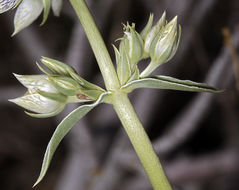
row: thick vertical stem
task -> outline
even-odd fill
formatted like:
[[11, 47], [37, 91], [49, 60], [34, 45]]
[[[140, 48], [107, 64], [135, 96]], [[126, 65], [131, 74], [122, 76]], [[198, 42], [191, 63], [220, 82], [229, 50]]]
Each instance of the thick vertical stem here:
[[171, 190], [171, 187], [165, 175], [162, 167], [150, 141], [143, 127], [136, 114], [134, 109], [131, 104], [126, 94], [117, 93], [119, 94], [115, 94], [115, 98], [113, 102], [114, 109], [115, 109], [126, 131], [135, 150], [145, 170], [154, 189], [155, 190]]
[[97, 27], [87, 6], [84, 0], [70, 0], [71, 3], [84, 29], [89, 41], [94, 53], [99, 66], [104, 79], [104, 80], [107, 90], [114, 90], [119, 88], [119, 82], [111, 59], [104, 42]]
[[151, 143], [129, 100], [126, 94], [120, 92], [120, 87], [117, 75], [110, 57], [102, 38], [91, 15], [87, 6], [84, 0], [70, 0], [71, 3], [76, 12], [81, 23], [85, 31], [90, 43], [98, 63], [104, 79], [106, 86], [107, 90], [113, 90], [112, 97], [113, 95], [112, 102], [113, 106], [117, 113], [128, 135], [145, 170], [155, 190], [171, 190], [171, 187], [165, 175], [161, 165], [157, 156], [155, 153]]

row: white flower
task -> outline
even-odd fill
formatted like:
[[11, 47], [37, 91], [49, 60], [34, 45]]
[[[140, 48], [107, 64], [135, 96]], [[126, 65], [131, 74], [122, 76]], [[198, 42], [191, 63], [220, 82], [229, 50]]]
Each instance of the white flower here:
[[33, 21], [37, 19], [44, 9], [43, 15], [43, 19], [41, 24], [44, 24], [49, 14], [50, 9], [51, 7], [55, 16], [59, 16], [62, 5], [62, 0], [0, 0], [0, 14], [5, 12], [18, 6], [14, 19], [14, 31], [13, 35], [14, 35], [31, 24]]
[[65, 106], [67, 102], [67, 97], [60, 93], [59, 92], [50, 82], [47, 75], [20, 75], [14, 74], [15, 76], [28, 90], [22, 97], [20, 97], [13, 99], [8, 100], [26, 109], [39, 114], [44, 114], [42, 115], [31, 114], [34, 116], [38, 116], [47, 117], [53, 116], [59, 113]]
[[31, 91], [29, 90], [24, 96], [17, 98], [8, 100], [26, 109], [37, 113], [44, 114], [50, 114], [62, 108], [65, 104], [52, 100], [41, 95], [35, 91]]

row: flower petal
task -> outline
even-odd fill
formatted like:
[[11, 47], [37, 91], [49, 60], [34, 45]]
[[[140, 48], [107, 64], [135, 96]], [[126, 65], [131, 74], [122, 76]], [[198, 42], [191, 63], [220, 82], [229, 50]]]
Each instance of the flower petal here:
[[9, 10], [15, 7], [21, 0], [0, 0], [0, 14]]
[[51, 3], [52, 9], [55, 16], [59, 16], [60, 14], [60, 13], [62, 6], [63, 1], [61, 0], [52, 0]]
[[56, 93], [59, 91], [49, 82], [48, 77], [47, 75], [22, 75], [14, 74], [14, 75], [18, 80], [21, 83], [27, 88], [31, 90], [38, 90], [50, 93]]
[[55, 112], [53, 111], [58, 110], [58, 108], [62, 106], [62, 103], [57, 102], [46, 98], [37, 93], [33, 93], [35, 94], [30, 94], [17, 98], [8, 100], [28, 110], [38, 113], [45, 114]]
[[43, 9], [43, 5], [42, 1], [38, 0], [23, 0], [22, 2], [17, 9], [14, 19], [14, 25], [15, 29], [13, 35], [14, 35], [23, 29], [31, 24], [41, 13]]

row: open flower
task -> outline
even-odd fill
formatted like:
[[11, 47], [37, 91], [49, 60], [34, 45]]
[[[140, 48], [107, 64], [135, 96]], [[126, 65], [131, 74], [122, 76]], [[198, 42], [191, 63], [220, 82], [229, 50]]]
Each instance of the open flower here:
[[59, 16], [62, 4], [62, 0], [0, 0], [0, 14], [5, 12], [16, 7], [17, 7], [17, 10], [15, 14], [14, 21], [14, 31], [13, 35], [14, 35], [31, 24], [33, 21], [37, 19], [44, 9], [42, 24], [45, 23], [49, 14], [50, 9], [51, 7], [53, 11], [55, 15], [55, 16]]
[[50, 82], [47, 75], [16, 75], [15, 73], [15, 77], [29, 90], [21, 97], [20, 97], [13, 99], [8, 100], [26, 109], [39, 114], [42, 116], [47, 117], [53, 116], [57, 114], [61, 111], [62, 111], [65, 106], [67, 102], [67, 96], [64, 95], [59, 92]]

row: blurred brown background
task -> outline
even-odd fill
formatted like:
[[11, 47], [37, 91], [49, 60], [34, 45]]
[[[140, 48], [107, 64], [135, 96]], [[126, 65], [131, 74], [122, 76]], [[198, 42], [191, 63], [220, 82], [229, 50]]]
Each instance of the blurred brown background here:
[[[177, 14], [179, 23], [182, 27], [182, 36], [178, 51], [173, 59], [168, 63], [158, 68], [155, 73], [207, 83], [218, 88], [226, 89], [224, 93], [216, 94], [182, 92], [163, 90], [138, 90], [130, 95], [137, 112], [154, 144], [156, 150], [162, 162], [168, 176], [175, 189], [190, 190], [239, 190], [239, 74], [238, 70], [239, 64], [238, 58], [239, 52], [239, 1], [234, 0], [90, 0], [88, 2], [113, 59], [114, 59], [111, 43], [118, 44], [114, 41], [122, 36], [122, 23], [135, 21], [138, 32], [142, 29], [146, 23], [150, 12], [154, 13], [157, 20], [165, 9], [167, 13], [167, 19], [171, 19]], [[46, 146], [56, 126], [67, 113], [74, 109], [78, 105], [69, 105], [59, 116], [48, 119], [35, 119], [25, 115], [22, 109], [8, 102], [7, 99], [14, 98], [23, 94], [25, 90], [12, 75], [12, 73], [25, 74], [36, 74], [40, 73], [35, 64], [42, 55], [63, 61], [71, 65], [85, 78], [102, 86], [103, 83], [94, 57], [81, 27], [68, 1], [65, 0], [61, 16], [57, 18], [51, 14], [47, 22], [43, 27], [39, 27], [41, 17], [32, 25], [14, 37], [10, 37], [13, 30], [13, 22], [14, 10], [0, 15], [0, 65], [0, 117], [1, 121], [0, 132], [0, 189], [7, 190], [29, 190], [39, 175], [42, 160]], [[112, 108], [107, 105], [101, 105], [92, 111], [73, 128], [58, 148], [48, 172], [42, 183], [34, 189], [38, 190], [150, 190], [151, 187], [134, 152], [132, 147]], [[147, 65], [147, 60], [140, 63], [142, 68]], [[223, 35], [221, 30], [226, 27]]]

